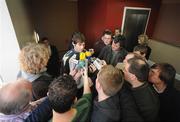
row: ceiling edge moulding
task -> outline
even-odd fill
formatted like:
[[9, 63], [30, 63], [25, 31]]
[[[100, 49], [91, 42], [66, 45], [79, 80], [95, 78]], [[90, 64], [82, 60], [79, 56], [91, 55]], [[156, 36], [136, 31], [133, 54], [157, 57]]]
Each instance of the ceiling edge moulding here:
[[73, 2], [78, 2], [78, 0], [68, 0], [66, 1]]
[[162, 0], [162, 3], [165, 4], [171, 4], [176, 3], [180, 3], [180, 0]]

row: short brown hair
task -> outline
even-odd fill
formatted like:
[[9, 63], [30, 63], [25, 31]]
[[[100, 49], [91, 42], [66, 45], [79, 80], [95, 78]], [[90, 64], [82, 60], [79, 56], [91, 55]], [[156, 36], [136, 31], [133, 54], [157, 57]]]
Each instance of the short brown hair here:
[[133, 51], [139, 51], [141, 55], [144, 55], [144, 53], [146, 57], [148, 49], [147, 46], [143, 45], [138, 45], [134, 47]]
[[121, 89], [124, 82], [123, 74], [122, 71], [116, 68], [111, 65], [105, 65], [105, 67], [104, 65], [98, 74], [98, 81], [101, 85], [105, 94], [109, 96], [113, 96], [114, 95]]
[[167, 85], [171, 87], [175, 85], [174, 84], [176, 72], [175, 68], [170, 64], [168, 63], [155, 63], [157, 64], [153, 64], [151, 67], [151, 69], [159, 69], [160, 71], [159, 77], [160, 79], [161, 80]]
[[102, 36], [107, 35], [111, 35], [112, 37], [112, 31], [108, 29], [105, 29], [102, 34]]
[[72, 41], [74, 44], [81, 43], [85, 42], [86, 39], [85, 38], [84, 34], [83, 34], [80, 32], [74, 32], [72, 36]]
[[49, 92], [48, 97], [50, 104], [53, 110], [59, 113], [64, 113], [68, 111], [68, 109], [69, 111], [74, 102], [75, 96], [76, 98], [77, 89], [77, 85], [72, 76], [68, 75], [61, 75], [63, 76], [59, 76], [56, 80], [55, 78], [54, 81], [50, 84], [48, 92]]

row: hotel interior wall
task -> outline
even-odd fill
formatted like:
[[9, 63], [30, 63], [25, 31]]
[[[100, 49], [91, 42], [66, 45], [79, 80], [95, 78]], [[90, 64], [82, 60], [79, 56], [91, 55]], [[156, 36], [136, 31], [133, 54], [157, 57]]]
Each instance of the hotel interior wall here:
[[18, 54], [20, 49], [18, 43], [11, 19], [7, 6], [5, 0], [0, 0], [0, 36], [0, 75], [1, 79], [0, 80], [0, 84], [3, 83], [11, 81], [15, 81], [17, 74], [18, 70], [19, 72], [19, 67], [17, 57]]

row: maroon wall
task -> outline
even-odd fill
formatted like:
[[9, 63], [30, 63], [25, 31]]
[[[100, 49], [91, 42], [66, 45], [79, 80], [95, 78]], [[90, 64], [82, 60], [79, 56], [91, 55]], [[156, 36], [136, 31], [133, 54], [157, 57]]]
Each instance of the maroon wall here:
[[180, 2], [178, 1], [176, 2], [162, 3], [161, 7], [157, 21], [155, 29], [153, 35], [153, 39], [165, 42], [173, 45], [178, 46], [180, 47], [180, 13], [179, 15], [180, 9]]
[[132, 7], [142, 7], [151, 8], [151, 15], [149, 21], [149, 23], [147, 29], [147, 34], [151, 37], [153, 33], [155, 25], [155, 24], [159, 11], [161, 0], [79, 0], [78, 3], [78, 22], [79, 30], [85, 34], [87, 41], [88, 48], [89, 47], [91, 47], [96, 40], [101, 36], [103, 30], [107, 28], [111, 29], [112, 31], [117, 27], [121, 27], [123, 16], [123, 11], [125, 6]]

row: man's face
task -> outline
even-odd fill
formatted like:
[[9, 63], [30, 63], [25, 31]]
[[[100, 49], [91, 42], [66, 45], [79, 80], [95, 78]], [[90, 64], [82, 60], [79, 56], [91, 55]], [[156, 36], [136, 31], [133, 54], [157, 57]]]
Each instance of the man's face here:
[[85, 46], [85, 42], [81, 43], [78, 43], [74, 45], [74, 50], [77, 52], [82, 52], [84, 50]]
[[120, 49], [120, 43], [114, 43], [114, 42], [113, 40], [112, 46], [112, 50], [115, 51], [119, 51]]
[[128, 62], [125, 62], [124, 65], [124, 70], [123, 68], [124, 76], [125, 80], [129, 82], [130, 80], [131, 82], [131, 77], [132, 73], [129, 72], [129, 66], [130, 66]]
[[115, 37], [116, 36], [120, 35], [120, 33], [119, 29], [116, 29], [114, 35], [115, 33]]
[[105, 34], [102, 38], [103, 41], [105, 45], [110, 45], [112, 40], [112, 39], [111, 35], [109, 35]]
[[159, 74], [160, 76], [160, 71], [157, 67], [157, 69], [153, 69], [151, 68], [150, 70], [148, 79], [149, 81], [150, 82], [154, 84], [156, 84], [160, 83]]
[[139, 37], [138, 39], [138, 43], [141, 44], [145, 43], [144, 42], [143, 40], [145, 39], [143, 37]]

